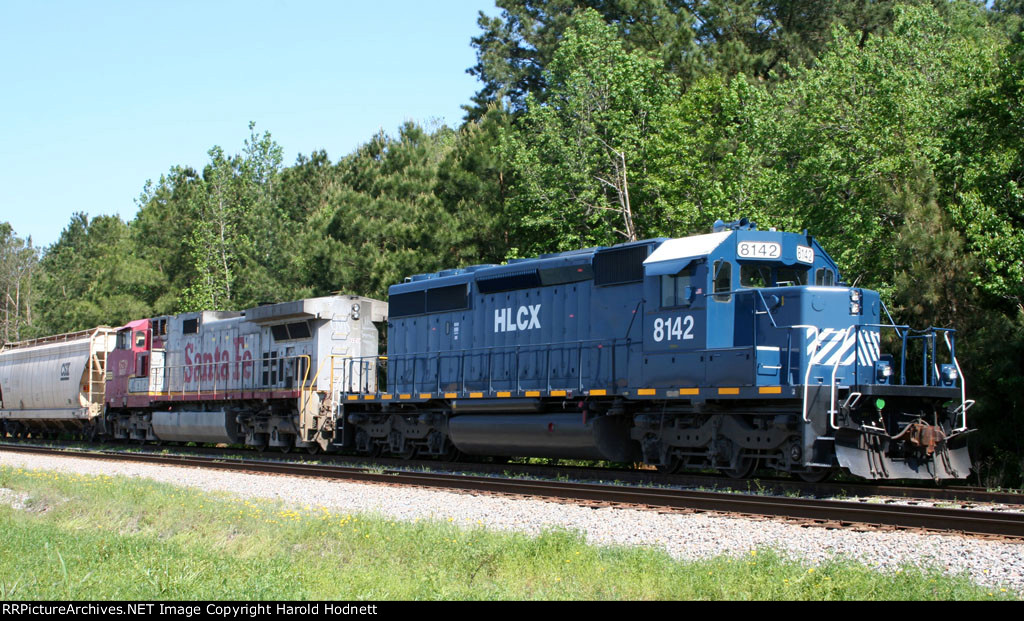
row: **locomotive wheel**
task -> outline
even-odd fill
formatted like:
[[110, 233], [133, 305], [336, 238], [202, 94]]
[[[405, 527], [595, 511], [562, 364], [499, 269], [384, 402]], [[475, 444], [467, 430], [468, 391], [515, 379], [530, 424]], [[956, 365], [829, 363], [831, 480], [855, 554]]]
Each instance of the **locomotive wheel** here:
[[683, 470], [685, 464], [683, 460], [676, 456], [670, 456], [668, 464], [660, 465], [656, 466], [657, 471], [662, 474], [676, 474]]
[[830, 477], [833, 472], [833, 468], [813, 468], [806, 471], [795, 473], [798, 478], [809, 483], [818, 483], [824, 481]]
[[725, 469], [724, 472], [729, 478], [738, 479], [742, 479], [750, 477], [758, 466], [758, 459], [748, 457], [740, 460], [736, 468]]
[[307, 454], [312, 455], [317, 455], [321, 450], [320, 444], [314, 441], [311, 445], [305, 448]]
[[453, 444], [449, 441], [447, 446], [447, 450], [440, 456], [440, 460], [447, 462], [459, 462], [465, 455]]
[[414, 458], [419, 450], [417, 446], [409, 444], [405, 450], [399, 453], [393, 453], [394, 456], [400, 459], [406, 460], [410, 460]]
[[383, 449], [381, 445], [374, 443], [366, 450], [357, 451], [359, 454], [364, 456], [373, 458], [380, 457], [383, 453]]

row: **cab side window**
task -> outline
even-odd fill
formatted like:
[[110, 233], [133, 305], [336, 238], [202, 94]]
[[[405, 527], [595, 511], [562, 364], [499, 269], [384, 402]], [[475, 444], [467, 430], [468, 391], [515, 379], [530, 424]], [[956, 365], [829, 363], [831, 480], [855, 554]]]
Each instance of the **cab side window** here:
[[731, 301], [732, 296], [728, 294], [732, 289], [732, 265], [729, 261], [719, 260], [714, 262], [714, 293], [713, 300], [721, 302], [727, 302]]
[[663, 275], [661, 278], [661, 308], [667, 308], [681, 306], [690, 304], [692, 300], [694, 283], [694, 267], [691, 265], [676, 275]]

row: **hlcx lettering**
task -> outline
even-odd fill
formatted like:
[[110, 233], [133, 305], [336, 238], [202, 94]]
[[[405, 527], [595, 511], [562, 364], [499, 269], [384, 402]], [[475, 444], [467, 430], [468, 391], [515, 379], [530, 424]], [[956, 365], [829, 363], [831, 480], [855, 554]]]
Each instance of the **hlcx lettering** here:
[[541, 304], [536, 305], [520, 306], [515, 313], [511, 307], [495, 310], [495, 332], [510, 332], [537, 329], [541, 327], [539, 316]]

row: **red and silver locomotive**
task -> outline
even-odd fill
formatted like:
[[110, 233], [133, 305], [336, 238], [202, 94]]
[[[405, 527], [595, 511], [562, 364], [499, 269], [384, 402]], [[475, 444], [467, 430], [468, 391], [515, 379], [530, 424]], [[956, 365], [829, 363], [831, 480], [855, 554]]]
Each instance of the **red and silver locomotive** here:
[[[253, 447], [304, 448], [315, 452], [333, 441], [333, 394], [376, 388], [376, 358], [379, 339], [376, 323], [386, 320], [386, 303], [358, 296], [332, 296], [262, 306], [238, 312], [199, 312], [137, 320], [118, 329], [100, 328], [89, 332], [11, 344], [0, 355], [1, 418], [8, 433], [40, 435], [68, 429], [125, 440], [245, 444]], [[83, 390], [78, 396], [42, 387], [62, 385], [48, 380], [58, 368], [66, 368]], [[359, 373], [342, 377], [344, 361], [356, 357], [367, 361]]]

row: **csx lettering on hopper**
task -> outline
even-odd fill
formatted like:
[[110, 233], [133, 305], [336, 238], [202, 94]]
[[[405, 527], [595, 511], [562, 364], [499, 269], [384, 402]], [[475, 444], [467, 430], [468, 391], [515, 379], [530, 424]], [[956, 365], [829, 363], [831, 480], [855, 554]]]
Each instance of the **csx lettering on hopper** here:
[[[662, 238], [414, 276], [389, 288], [389, 304], [367, 298], [337, 296], [259, 307], [238, 313], [206, 312], [139, 320], [117, 330], [117, 346], [91, 357], [107, 369], [100, 414], [82, 415], [82, 403], [96, 401], [95, 389], [70, 406], [34, 408], [20, 404], [25, 352], [50, 346], [45, 343], [16, 344], [0, 353], [1, 418], [13, 434], [65, 428], [72, 418], [87, 432], [145, 441], [159, 440], [235, 442], [257, 447], [355, 450], [362, 453], [453, 458], [462, 454], [498, 457], [531, 456], [642, 462], [670, 471], [686, 468], [715, 469], [740, 478], [760, 467], [816, 480], [838, 467], [865, 478], [965, 478], [971, 469], [966, 447], [968, 400], [955, 349], [955, 330], [944, 328], [917, 330], [893, 323], [877, 292], [844, 285], [835, 262], [812, 236], [768, 230], [740, 221], [716, 224], [713, 233], [675, 239]], [[387, 356], [378, 355], [378, 330], [387, 323]]]

